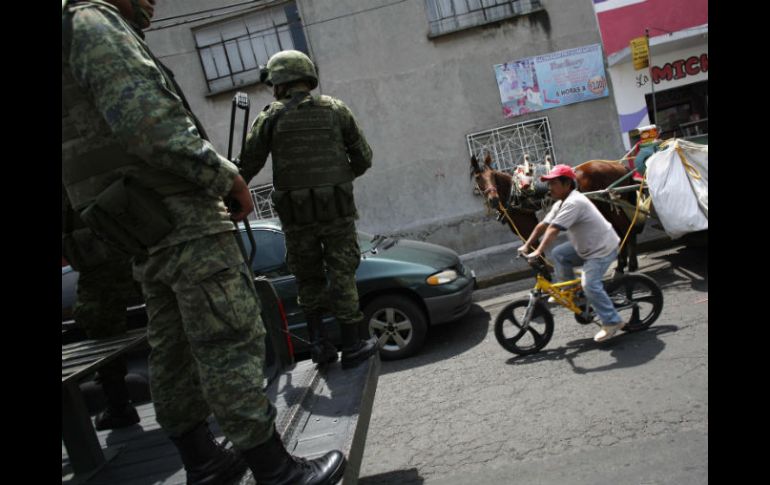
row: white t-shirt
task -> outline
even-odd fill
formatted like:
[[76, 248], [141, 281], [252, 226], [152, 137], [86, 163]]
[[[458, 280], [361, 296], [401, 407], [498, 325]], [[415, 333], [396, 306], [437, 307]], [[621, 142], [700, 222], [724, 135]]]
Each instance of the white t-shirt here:
[[603, 217], [599, 211], [588, 198], [576, 190], [572, 190], [564, 201], [557, 201], [543, 220], [557, 227], [561, 230], [567, 230], [568, 238], [578, 254], [582, 259], [599, 258], [606, 256], [619, 247], [620, 239], [609, 222]]

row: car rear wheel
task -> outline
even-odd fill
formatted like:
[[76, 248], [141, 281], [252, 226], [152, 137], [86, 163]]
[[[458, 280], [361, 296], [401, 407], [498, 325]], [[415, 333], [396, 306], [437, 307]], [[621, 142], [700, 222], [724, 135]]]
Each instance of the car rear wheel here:
[[383, 360], [392, 360], [406, 358], [416, 353], [423, 346], [427, 333], [427, 325], [424, 313], [416, 304], [406, 297], [398, 295], [387, 295], [379, 297], [368, 303], [364, 309], [365, 320], [372, 335], [377, 337], [380, 347], [380, 355]]

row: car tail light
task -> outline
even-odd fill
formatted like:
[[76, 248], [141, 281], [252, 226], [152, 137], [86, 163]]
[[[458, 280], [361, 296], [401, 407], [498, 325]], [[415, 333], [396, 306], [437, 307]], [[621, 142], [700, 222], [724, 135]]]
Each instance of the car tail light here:
[[279, 311], [281, 316], [282, 324], [282, 330], [285, 336], [290, 357], [294, 360], [294, 351], [292, 342], [288, 327], [288, 321], [281, 298], [277, 299]]

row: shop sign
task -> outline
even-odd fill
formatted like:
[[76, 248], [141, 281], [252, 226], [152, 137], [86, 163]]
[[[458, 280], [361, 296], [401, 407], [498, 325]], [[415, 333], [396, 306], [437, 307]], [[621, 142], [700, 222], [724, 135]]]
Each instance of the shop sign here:
[[631, 40], [630, 45], [634, 69], [638, 70], [646, 68], [649, 66], [649, 57], [648, 42], [646, 36], [642, 36]]
[[704, 53], [699, 56], [692, 56], [686, 59], [679, 59], [673, 62], [669, 62], [662, 66], [653, 66], [651, 72], [654, 84], [658, 84], [662, 81], [667, 81], [683, 79], [688, 76], [693, 76], [702, 73], [708, 72], [708, 54]]

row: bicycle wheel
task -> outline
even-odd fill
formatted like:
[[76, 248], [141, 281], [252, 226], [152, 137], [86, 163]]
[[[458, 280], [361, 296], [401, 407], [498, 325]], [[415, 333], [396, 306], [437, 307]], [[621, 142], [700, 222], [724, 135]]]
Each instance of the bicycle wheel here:
[[655, 280], [645, 274], [627, 274], [617, 279], [606, 282], [605, 287], [610, 298], [623, 321], [627, 322], [624, 331], [631, 332], [646, 329], [659, 317], [663, 306], [663, 294]]
[[549, 310], [540, 301], [536, 302], [527, 328], [523, 328], [523, 320], [530, 300], [519, 300], [505, 306], [496, 319], [494, 329], [496, 338], [502, 347], [515, 354], [522, 355], [532, 354], [540, 350], [548, 343], [552, 336], [554, 327], [553, 318]]

